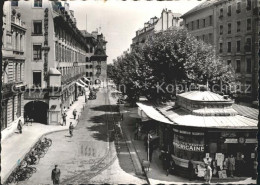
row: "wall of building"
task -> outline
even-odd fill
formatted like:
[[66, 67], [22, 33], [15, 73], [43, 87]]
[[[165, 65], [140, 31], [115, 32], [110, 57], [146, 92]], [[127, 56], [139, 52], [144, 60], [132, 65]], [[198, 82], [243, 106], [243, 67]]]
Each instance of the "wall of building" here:
[[[189, 15], [185, 15], [185, 17], [183, 17], [183, 23], [185, 27], [189, 30], [189, 32], [199, 40], [202, 40], [213, 45], [214, 45], [215, 41], [214, 34], [214, 30], [216, 22], [215, 23], [214, 16], [214, 12], [213, 8], [209, 8], [196, 12], [195, 12]], [[212, 18], [209, 17], [211, 16]]]
[[25, 40], [26, 27], [21, 17], [21, 12], [11, 6], [11, 1], [4, 3], [3, 11], [4, 15], [3, 24], [3, 30], [2, 61], [2, 83], [1, 116], [1, 130], [6, 128], [10, 130], [11, 127], [15, 127], [19, 119], [22, 119], [23, 113], [24, 97], [22, 89], [25, 85], [24, 80], [24, 75], [25, 53], [26, 51], [24, 46]]

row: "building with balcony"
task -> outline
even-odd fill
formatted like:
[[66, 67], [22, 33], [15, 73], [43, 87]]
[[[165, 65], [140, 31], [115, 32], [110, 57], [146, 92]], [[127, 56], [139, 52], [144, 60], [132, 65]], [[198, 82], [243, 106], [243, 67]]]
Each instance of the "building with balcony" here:
[[26, 33], [26, 46], [27, 50], [26, 54], [25, 77], [25, 81], [28, 87], [25, 92], [24, 97], [25, 104], [24, 109], [24, 115], [29, 118], [37, 122], [48, 124], [59, 124], [61, 119], [61, 115], [63, 107], [69, 107], [77, 98], [82, 90], [82, 86], [78, 86], [76, 82], [83, 78], [86, 73], [86, 62], [88, 45], [84, 36], [77, 27], [77, 23], [74, 15], [74, 11], [69, 9], [69, 3], [64, 3], [64, 7], [60, 2], [54, 2], [46, 0], [34, 0], [32, 1], [20, 1], [13, 3], [13, 6], [16, 10], [21, 12], [21, 17], [29, 28]]
[[213, 0], [211, 1], [205, 1], [186, 13], [182, 16], [184, 24], [191, 34], [200, 39], [202, 38], [203, 41], [211, 43], [214, 47], [217, 55], [221, 57], [223, 61], [223, 65], [232, 65], [236, 72], [237, 80], [239, 83], [236, 91], [241, 92], [241, 96], [249, 98], [252, 101], [257, 99], [258, 91], [258, 78], [259, 56], [258, 54], [259, 50], [259, 10], [260, 2], [256, 0], [235, 1], [223, 0]]
[[181, 26], [181, 17], [180, 19], [181, 14], [177, 13], [173, 13], [171, 10], [163, 9], [161, 13], [161, 17], [159, 18], [155, 17], [157, 16], [151, 18], [149, 21], [144, 23], [144, 27], [143, 28], [136, 31], [136, 35], [132, 40], [131, 48], [132, 47], [136, 45], [142, 45], [147, 39], [147, 38], [155, 33], [165, 30], [171, 27], [176, 26], [178, 27]]
[[11, 6], [11, 2], [5, 2], [3, 9], [3, 23], [2, 50], [2, 87], [1, 91], [2, 95], [1, 104], [1, 131], [7, 128], [10, 129], [14, 127], [15, 129], [19, 119], [21, 119], [23, 115], [24, 97], [24, 93], [25, 83], [24, 74], [26, 49], [25, 44], [25, 35], [27, 31], [22, 16], [22, 12], [16, 9]]

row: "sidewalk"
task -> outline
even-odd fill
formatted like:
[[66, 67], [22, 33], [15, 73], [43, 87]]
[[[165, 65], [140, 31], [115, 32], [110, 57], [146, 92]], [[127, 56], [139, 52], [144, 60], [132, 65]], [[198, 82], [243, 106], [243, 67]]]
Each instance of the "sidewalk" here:
[[[204, 183], [204, 181], [198, 180], [189, 181], [188, 179], [173, 175], [169, 174], [170, 175], [166, 176], [166, 172], [163, 168], [161, 160], [159, 159], [160, 151], [156, 149], [153, 153], [152, 161], [150, 165], [150, 170], [146, 173], [149, 180], [150, 184], [161, 184], [159, 183], [168, 184], [184, 184], [182, 183], [189, 184], [199, 184]], [[138, 117], [137, 114], [136, 108], [129, 108], [125, 107], [124, 121], [122, 127], [130, 138], [131, 142], [133, 145], [140, 161], [140, 162], [143, 160], [147, 160], [147, 154], [145, 150], [144, 143], [143, 139], [138, 140], [134, 140], [134, 136], [135, 124], [136, 120], [135, 117]], [[257, 182], [256, 181], [249, 178], [241, 180], [242, 179], [236, 179], [232, 178], [226, 179], [219, 179], [215, 178], [213, 179], [212, 180], [212, 184], [216, 183], [231, 184], [254, 184]], [[236, 182], [231, 182], [231, 181], [235, 181]]]
[[32, 123], [32, 126], [27, 126], [23, 126], [23, 134], [14, 134], [9, 137], [1, 142], [2, 151], [1, 156], [1, 182], [3, 183], [8, 177], [11, 173], [18, 165], [20, 161], [22, 161], [25, 156], [31, 149], [38, 140], [43, 136], [54, 132], [67, 130], [69, 128], [69, 124], [71, 121], [73, 125], [76, 126], [78, 121], [73, 119], [73, 115], [72, 113], [75, 108], [79, 117], [80, 116], [82, 109], [85, 104], [85, 96], [80, 96], [77, 101], [73, 104], [67, 112], [67, 122], [66, 126], [56, 125], [46, 125], [38, 123]]

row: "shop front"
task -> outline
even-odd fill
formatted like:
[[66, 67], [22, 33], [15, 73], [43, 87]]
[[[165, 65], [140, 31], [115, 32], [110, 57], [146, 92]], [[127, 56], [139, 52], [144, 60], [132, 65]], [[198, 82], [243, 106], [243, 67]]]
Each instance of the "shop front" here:
[[177, 95], [177, 100], [173, 106], [162, 106], [158, 107], [152, 106], [148, 109], [143, 104], [138, 103], [139, 108], [145, 111], [146, 115], [151, 119], [156, 120], [158, 125], [158, 135], [160, 139], [160, 146], [165, 148], [170, 152], [176, 168], [176, 174], [188, 177], [188, 164], [190, 160], [193, 165], [195, 176], [203, 178], [205, 174], [205, 164], [211, 165], [213, 176], [220, 178], [226, 178], [231, 176], [230, 166], [231, 156], [233, 156], [235, 161], [233, 175], [240, 177], [252, 176], [254, 167], [253, 166], [256, 159], [255, 147], [257, 143], [256, 134], [258, 129], [257, 127], [258, 121], [248, 117], [240, 115], [232, 108], [233, 101], [217, 94], [207, 91], [203, 92], [195, 91], [191, 91]]

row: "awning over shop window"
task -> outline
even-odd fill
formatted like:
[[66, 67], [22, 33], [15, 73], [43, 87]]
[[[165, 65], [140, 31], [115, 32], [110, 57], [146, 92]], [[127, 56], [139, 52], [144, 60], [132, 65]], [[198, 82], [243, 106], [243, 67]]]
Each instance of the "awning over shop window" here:
[[77, 85], [84, 88], [85, 87], [81, 84], [77, 82], [76, 81], [76, 85]]
[[86, 81], [90, 82], [90, 80], [88, 79], [89, 78], [83, 77]]
[[170, 121], [160, 113], [151, 105], [147, 105], [139, 102], [139, 103], [136, 104], [139, 106], [139, 107], [147, 116], [148, 117], [157, 121], [170, 124], [172, 124], [174, 123]]
[[81, 80], [79, 80], [80, 83], [87, 87], [88, 87], [88, 84], [85, 83]]

